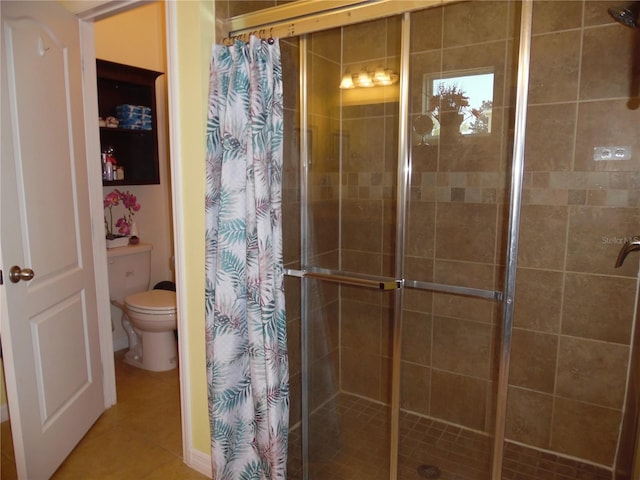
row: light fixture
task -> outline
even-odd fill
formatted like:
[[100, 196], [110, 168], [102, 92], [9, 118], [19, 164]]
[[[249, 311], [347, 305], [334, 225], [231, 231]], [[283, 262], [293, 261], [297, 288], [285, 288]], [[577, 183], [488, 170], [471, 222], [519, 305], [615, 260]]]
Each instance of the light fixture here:
[[342, 89], [351, 89], [355, 87], [355, 83], [354, 85], [352, 74], [346, 73], [343, 77], [339, 88]]
[[389, 69], [378, 67], [372, 72], [363, 67], [357, 74], [352, 74], [348, 72], [343, 75], [339, 88], [343, 89], [360, 88], [368, 88], [376, 86], [387, 86], [395, 84], [400, 77]]
[[357, 86], [366, 88], [374, 86], [374, 82], [369, 73], [365, 70], [361, 70], [358, 74], [357, 79]]

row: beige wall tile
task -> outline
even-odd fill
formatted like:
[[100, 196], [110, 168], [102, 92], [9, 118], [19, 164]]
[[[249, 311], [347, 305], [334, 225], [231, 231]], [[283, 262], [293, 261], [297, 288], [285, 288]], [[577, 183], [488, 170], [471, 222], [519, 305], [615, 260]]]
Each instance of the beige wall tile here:
[[633, 232], [640, 232], [640, 210], [636, 208], [626, 208], [577, 206], [571, 208], [569, 212], [569, 248], [567, 254], [567, 269], [571, 271], [633, 277], [637, 275], [637, 262], [631, 261], [619, 268], [614, 267], [618, 253], [626, 239], [639, 234]]
[[618, 409], [622, 409], [625, 390], [629, 347], [620, 345], [570, 337], [561, 336], [558, 363], [558, 376], [556, 393], [561, 396], [585, 402]]
[[551, 449], [555, 451], [605, 465], [611, 465], [615, 450], [621, 411], [587, 404], [557, 397], [552, 425], [551, 442]]
[[554, 393], [558, 342], [557, 335], [538, 333], [514, 328], [512, 340], [512, 353], [509, 380], [510, 384], [550, 394]]
[[520, 239], [518, 257], [518, 263], [522, 267], [557, 269], [562, 269], [564, 265], [566, 234], [568, 216], [567, 207], [557, 206], [524, 205], [521, 210]]
[[408, 310], [426, 313], [432, 313], [433, 293], [431, 292], [407, 288], [404, 292], [404, 308]]
[[339, 356], [337, 352], [333, 352], [315, 362], [311, 363], [309, 374], [310, 396], [310, 408], [313, 409], [321, 405], [337, 393], [340, 388], [339, 377]]
[[343, 249], [342, 254], [341, 269], [348, 272], [358, 273], [372, 275], [381, 275], [383, 266], [382, 263], [383, 258], [381, 254]]
[[516, 277], [516, 288], [514, 322], [514, 326], [528, 330], [550, 333], [558, 333], [560, 328], [563, 280], [562, 272], [519, 268]]
[[379, 400], [381, 395], [381, 357], [373, 354], [365, 353], [361, 351], [345, 348], [342, 350], [341, 363], [341, 383], [342, 389], [350, 393], [364, 396], [375, 400]]
[[331, 30], [316, 32], [310, 37], [309, 51], [316, 55], [321, 56], [336, 62], [340, 62], [341, 40], [340, 29], [331, 29]]
[[[488, 135], [466, 136], [457, 136], [445, 141], [440, 140], [438, 167], [440, 171], [461, 172], [485, 172], [493, 174], [500, 171], [502, 163], [505, 138], [503, 138], [502, 128], [505, 115], [505, 109], [497, 107], [493, 109], [492, 122], [492, 132]], [[505, 186], [502, 182], [499, 186]]]
[[301, 357], [300, 334], [300, 320], [298, 319], [287, 322], [287, 342], [290, 376], [301, 372]]
[[325, 201], [323, 202], [314, 202], [310, 204], [309, 209], [310, 226], [311, 232], [308, 233], [312, 239], [310, 246], [312, 254], [320, 254], [336, 250], [338, 247], [339, 236], [335, 233], [339, 231], [338, 224], [339, 217], [338, 214], [339, 203], [336, 201]]
[[488, 382], [471, 377], [453, 374], [436, 370], [432, 370], [431, 388], [430, 393], [431, 415], [446, 421], [483, 431], [485, 430], [486, 405]]
[[437, 49], [441, 48], [442, 28], [442, 9], [427, 9], [415, 12], [412, 16], [411, 43], [412, 52], [418, 52]]
[[507, 417], [506, 422], [506, 438], [518, 442], [549, 449], [553, 400], [553, 396], [514, 387], [510, 387], [508, 393]]
[[529, 102], [533, 104], [542, 103], [576, 101], [578, 90], [580, 35], [579, 30], [559, 33], [553, 33], [534, 37], [532, 41], [531, 54], [531, 66], [529, 96]]
[[618, 23], [611, 25], [607, 25], [597, 28], [585, 29], [584, 34], [582, 60], [582, 68], [580, 90], [580, 98], [584, 100], [621, 97], [625, 97], [629, 95], [631, 81], [634, 49], [634, 38], [635, 32], [629, 28], [622, 28]]
[[404, 361], [425, 366], [431, 365], [432, 335], [432, 318], [430, 314], [409, 311], [405, 310], [403, 314], [402, 357]]
[[[638, 135], [638, 125], [640, 125], [640, 109], [632, 110], [627, 107], [627, 100], [615, 100], [584, 102], [579, 103], [575, 157], [575, 171], [628, 171], [637, 172], [640, 155], [640, 135]], [[600, 146], [617, 146], [631, 146], [634, 154], [630, 160], [612, 161], [593, 161], [593, 148]]]
[[494, 205], [474, 204], [452, 204], [440, 203], [437, 210], [436, 225], [437, 234], [436, 243], [436, 257], [444, 259], [462, 260], [489, 263], [494, 261], [494, 253], [496, 238], [496, 220], [497, 210]]
[[633, 319], [633, 299], [635, 298], [636, 280], [584, 274], [567, 273], [565, 279], [565, 294], [561, 330], [563, 334], [628, 345], [630, 340], [630, 336]]
[[[409, 108], [411, 113], [417, 114], [421, 114], [425, 112], [427, 107], [423, 91], [424, 85], [424, 75], [437, 73], [441, 71], [442, 59], [442, 51], [439, 50], [424, 52], [412, 53], [410, 59], [410, 83]], [[415, 52], [414, 48], [411, 52]]]
[[342, 228], [341, 234], [342, 238], [342, 242], [341, 246], [345, 249], [367, 251], [367, 252], [378, 253], [382, 251], [382, 224], [383, 220], [382, 213], [382, 202], [362, 200], [357, 201], [343, 200], [342, 216], [341, 220]]
[[525, 169], [529, 171], [558, 172], [571, 170], [574, 144], [574, 134], [576, 114], [576, 103], [565, 103], [563, 104], [531, 106], [528, 111], [527, 122], [527, 137], [525, 155]]
[[464, 375], [468, 375], [481, 378], [490, 379], [492, 375], [493, 360], [491, 347], [495, 331], [491, 325], [451, 318], [435, 316], [433, 320], [433, 329], [432, 364], [434, 368]]
[[583, 3], [573, 0], [564, 1], [560, 0], [544, 1], [537, 0], [533, 4], [533, 21], [532, 30], [534, 34], [546, 33], [556, 31], [576, 28], [580, 28], [582, 23]]
[[432, 282], [434, 277], [433, 266], [433, 260], [420, 257], [405, 256], [405, 278], [413, 280], [428, 282]]
[[471, 2], [451, 5], [444, 7], [443, 48], [485, 42], [507, 38], [509, 30], [509, 6], [507, 2], [495, 1], [487, 1], [480, 4]]
[[[463, 296], [434, 293], [433, 312], [438, 315], [453, 317], [493, 324], [496, 320], [496, 312], [493, 301]], [[439, 283], [477, 288], [492, 289], [495, 281], [493, 266], [462, 262], [454, 262], [438, 261], [436, 265], [434, 282]]]
[[320, 309], [311, 314], [308, 321], [311, 335], [309, 343], [311, 357], [312, 361], [316, 361], [338, 351], [340, 335], [339, 334], [339, 304], [336, 300], [328, 303]]
[[371, 305], [344, 300], [341, 303], [341, 334], [340, 339], [342, 348], [348, 348], [362, 352], [377, 354], [381, 354], [381, 333], [380, 310], [377, 305]]
[[405, 250], [406, 255], [432, 258], [434, 255], [435, 211], [435, 203], [429, 202], [412, 201], [409, 206], [407, 226], [407, 240]]
[[401, 373], [401, 408], [427, 415], [429, 414], [430, 385], [431, 369], [423, 366], [407, 362], [402, 362]]
[[607, 11], [609, 7], [610, 7], [619, 3], [609, 0], [587, 0], [585, 3], [585, 7], [584, 22], [586, 26], [601, 25], [603, 24], [614, 23], [614, 21]]
[[[381, 32], [386, 32], [386, 23], [385, 19], [366, 22], [350, 26], [344, 29], [344, 44], [350, 47], [343, 50], [343, 61], [347, 63], [356, 62], [361, 62], [386, 56], [388, 51], [386, 41], [381, 40]], [[399, 41], [388, 37], [387, 41]]]

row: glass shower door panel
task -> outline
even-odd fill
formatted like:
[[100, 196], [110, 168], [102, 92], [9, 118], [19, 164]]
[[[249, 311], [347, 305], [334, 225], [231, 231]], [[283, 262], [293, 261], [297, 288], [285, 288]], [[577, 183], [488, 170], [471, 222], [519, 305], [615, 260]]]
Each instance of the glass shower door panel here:
[[[398, 86], [400, 18], [394, 17], [312, 34], [307, 39], [308, 151], [306, 205], [307, 244], [302, 256], [305, 279], [307, 357], [308, 425], [308, 470], [310, 479], [389, 479], [392, 332], [394, 304], [397, 293], [395, 278], [395, 221], [397, 169], [399, 91]], [[354, 88], [344, 88], [346, 80], [352, 81]], [[368, 80], [374, 85], [366, 88]]]
[[[503, 284], [512, 140], [509, 132], [514, 76], [510, 69], [517, 64], [517, 41], [513, 37], [518, 12], [515, 2], [463, 2], [411, 13], [411, 28], [409, 92], [411, 176], [406, 228], [403, 319], [401, 378], [401, 423], [399, 479], [414, 479], [417, 472], [442, 472], [442, 478], [454, 477], [463, 480], [490, 480], [496, 397], [495, 396], [500, 342], [501, 303], [497, 301]], [[438, 287], [459, 289], [463, 295], [438, 291]]]
[[336, 479], [366, 479], [389, 480], [389, 433], [390, 411], [388, 394], [390, 365], [388, 333], [392, 311], [391, 307], [381, 308], [380, 303], [390, 304], [393, 293], [337, 284], [327, 281], [306, 279], [308, 336], [307, 363], [309, 397], [308, 402], [308, 478], [313, 480]]

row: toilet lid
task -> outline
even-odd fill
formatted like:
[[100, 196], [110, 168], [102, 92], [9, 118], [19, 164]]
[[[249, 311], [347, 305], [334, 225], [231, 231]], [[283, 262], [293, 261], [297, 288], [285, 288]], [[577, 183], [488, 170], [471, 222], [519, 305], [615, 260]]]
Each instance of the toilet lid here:
[[164, 313], [175, 313], [176, 307], [176, 296], [175, 292], [166, 290], [150, 290], [131, 295], [125, 298], [125, 305], [133, 311], [144, 312], [150, 312], [159, 314]]

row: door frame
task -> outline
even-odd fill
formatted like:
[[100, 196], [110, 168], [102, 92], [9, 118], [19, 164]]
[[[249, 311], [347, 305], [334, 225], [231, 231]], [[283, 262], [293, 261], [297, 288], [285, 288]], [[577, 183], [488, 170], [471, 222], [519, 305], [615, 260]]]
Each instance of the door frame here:
[[[95, 120], [98, 116], [98, 99], [96, 79], [94, 22], [126, 11], [148, 3], [144, 0], [108, 0], [96, 2], [70, 1], [63, 4], [78, 17], [80, 29], [81, 53], [83, 68], [83, 100], [85, 111], [85, 125], [90, 204], [92, 214], [92, 228], [95, 233], [93, 245], [99, 319], [100, 343], [104, 374], [105, 409], [115, 405], [117, 399], [108, 280], [108, 270], [105, 238], [102, 234], [104, 227], [102, 215], [95, 214], [103, 210], [102, 173], [98, 162], [92, 161], [100, 155], [99, 131], [95, 126]], [[208, 458], [202, 459], [193, 451], [192, 440], [189, 368], [187, 325], [179, 321], [178, 326], [180, 392], [183, 460], [188, 466], [202, 472], [210, 468]], [[183, 242], [178, 220], [182, 206], [182, 197], [177, 179], [179, 170], [176, 165], [179, 139], [171, 126], [176, 124], [169, 111], [166, 116], [169, 123], [169, 153], [171, 157], [169, 177], [171, 182], [173, 231], [174, 235], [174, 250], [177, 292], [183, 291], [185, 275], [183, 257]], [[165, 3], [167, 63], [167, 73], [169, 77], [177, 75], [177, 66], [170, 59], [176, 40], [170, 26], [175, 24], [175, 10]], [[177, 313], [180, 318], [188, 318], [185, 306], [178, 297]], [[169, 103], [172, 96], [171, 82], [169, 86]]]

